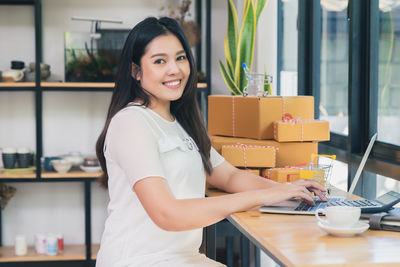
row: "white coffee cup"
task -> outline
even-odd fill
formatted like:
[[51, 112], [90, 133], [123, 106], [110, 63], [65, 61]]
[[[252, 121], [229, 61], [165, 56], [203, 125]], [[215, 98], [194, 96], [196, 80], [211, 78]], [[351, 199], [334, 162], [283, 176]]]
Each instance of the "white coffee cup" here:
[[4, 81], [9, 82], [14, 82], [21, 81], [24, 77], [24, 71], [22, 70], [16, 70], [12, 69], [14, 70], [7, 70], [2, 72], [2, 77]]
[[[359, 207], [341, 206], [330, 206], [323, 209], [318, 209], [315, 213], [315, 215], [320, 222], [328, 226], [344, 228], [349, 228], [355, 225], [359, 220], [361, 214], [361, 210]], [[325, 214], [326, 219], [322, 219], [319, 214]]]

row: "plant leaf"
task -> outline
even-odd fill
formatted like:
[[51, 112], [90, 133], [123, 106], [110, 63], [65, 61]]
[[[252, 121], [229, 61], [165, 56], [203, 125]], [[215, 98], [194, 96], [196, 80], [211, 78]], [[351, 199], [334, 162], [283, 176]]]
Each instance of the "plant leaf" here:
[[246, 79], [244, 71], [241, 66], [244, 61], [251, 71], [253, 57], [255, 36], [256, 22], [254, 5], [252, 0], [246, 0], [245, 4], [244, 4], [246, 8], [244, 14], [241, 30], [239, 35], [238, 44], [237, 54], [236, 58], [237, 58], [235, 66], [235, 82], [238, 88], [242, 91], [246, 83]]
[[226, 60], [226, 64], [229, 76], [230, 76], [233, 81], [234, 81], [234, 67], [230, 62]]
[[258, 20], [260, 15], [264, 9], [268, 1], [269, 0], [256, 0], [255, 6], [256, 8], [256, 25], [258, 24]]
[[228, 64], [228, 68], [231, 67], [230, 72], [233, 73], [234, 71], [232, 66], [235, 66], [236, 62], [236, 52], [237, 48], [238, 32], [238, 20], [237, 13], [233, 0], [228, 0], [228, 26], [226, 34], [224, 41], [224, 47], [226, 59], [230, 64]]
[[242, 93], [236, 85], [232, 79], [227, 72], [224, 65], [223, 65], [221, 61], [219, 61], [220, 69], [222, 76], [226, 84], [233, 94], [234, 95], [238, 95], [242, 94]]

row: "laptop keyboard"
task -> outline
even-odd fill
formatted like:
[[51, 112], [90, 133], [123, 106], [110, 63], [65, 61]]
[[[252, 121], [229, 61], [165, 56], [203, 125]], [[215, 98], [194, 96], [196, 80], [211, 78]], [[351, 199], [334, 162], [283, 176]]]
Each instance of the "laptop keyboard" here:
[[295, 209], [295, 211], [311, 211], [311, 212], [315, 211], [320, 208], [324, 208], [329, 204], [327, 203], [336, 202], [343, 202], [343, 198], [337, 198], [333, 197], [329, 198], [329, 202], [325, 201], [323, 201], [319, 198], [318, 197], [314, 197], [315, 206], [313, 206], [304, 201], [300, 202], [300, 203]]
[[376, 201], [364, 200], [349, 200], [345, 201], [337, 201], [331, 202], [327, 205], [332, 206], [350, 206], [364, 208], [370, 207], [374, 207], [381, 206], [380, 204], [375, 202]]
[[301, 202], [295, 209], [295, 211], [304, 211], [313, 212], [320, 208], [324, 208], [328, 206], [350, 206], [364, 208], [377, 207], [382, 205], [374, 201], [368, 200], [343, 200], [343, 198], [330, 197], [327, 202], [321, 201], [319, 197], [314, 197], [315, 206], [313, 206], [304, 201]]

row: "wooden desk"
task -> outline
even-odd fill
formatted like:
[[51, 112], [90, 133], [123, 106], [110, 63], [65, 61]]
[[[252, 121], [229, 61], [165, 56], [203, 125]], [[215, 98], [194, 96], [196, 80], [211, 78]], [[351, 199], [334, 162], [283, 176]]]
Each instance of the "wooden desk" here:
[[[239, 230], [253, 243], [273, 259], [277, 263], [284, 266], [322, 266], [326, 265], [333, 266], [364, 266], [368, 265], [373, 266], [400, 266], [400, 232], [377, 231], [369, 230], [360, 235], [352, 237], [339, 237], [331, 236], [327, 234], [317, 226], [317, 222], [315, 216], [299, 215], [291, 215], [263, 214], [255, 210], [244, 212], [236, 213], [228, 217], [228, 220]], [[211, 196], [222, 194], [208, 189], [207, 195]]]

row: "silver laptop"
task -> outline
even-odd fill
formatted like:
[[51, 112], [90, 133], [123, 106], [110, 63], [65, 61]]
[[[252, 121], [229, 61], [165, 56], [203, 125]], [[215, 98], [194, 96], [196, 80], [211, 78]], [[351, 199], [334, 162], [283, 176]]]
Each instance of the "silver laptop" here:
[[377, 137], [376, 132], [371, 139], [358, 168], [346, 198], [340, 197], [329, 197], [327, 201], [321, 201], [318, 197], [314, 198], [315, 206], [310, 205], [304, 201], [298, 200], [291, 200], [280, 202], [270, 206], [262, 206], [258, 211], [265, 213], [297, 214], [304, 214], [313, 215], [318, 208], [324, 208], [327, 206], [335, 205], [346, 206], [360, 206], [363, 212], [377, 206], [375, 205], [381, 206], [374, 200], [369, 200], [355, 201], [349, 200], [352, 195], [360, 177], [368, 157], [372, 149], [374, 143]]

